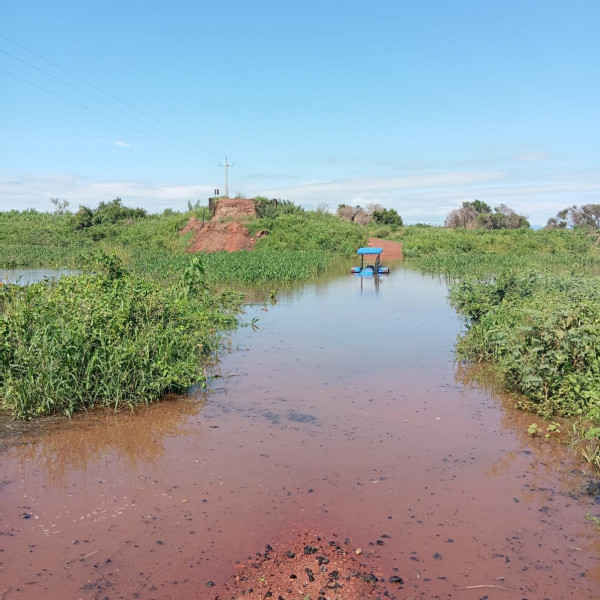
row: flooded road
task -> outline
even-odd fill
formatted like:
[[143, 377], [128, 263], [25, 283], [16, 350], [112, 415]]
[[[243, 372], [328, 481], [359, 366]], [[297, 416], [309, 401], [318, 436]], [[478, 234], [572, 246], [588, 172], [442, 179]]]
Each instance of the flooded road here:
[[240, 563], [285, 532], [308, 529], [344, 540], [368, 553], [382, 578], [397, 572], [405, 581], [396, 598], [524, 599], [600, 598], [600, 532], [584, 516], [600, 512], [592, 499], [575, 493], [585, 480], [565, 449], [540, 438], [531, 439], [525, 431], [534, 418], [512, 411], [501, 395], [472, 383], [472, 374], [453, 363], [453, 346], [461, 325], [446, 301], [445, 284], [397, 265], [380, 283], [347, 275], [333, 276], [279, 297], [277, 305], [249, 308], [244, 319], [259, 318], [257, 331], [243, 327], [232, 336], [231, 353], [223, 357], [213, 393], [170, 399], [132, 414], [95, 413], [52, 422], [40, 433], [4, 431], [0, 466], [0, 599], [211, 598]]

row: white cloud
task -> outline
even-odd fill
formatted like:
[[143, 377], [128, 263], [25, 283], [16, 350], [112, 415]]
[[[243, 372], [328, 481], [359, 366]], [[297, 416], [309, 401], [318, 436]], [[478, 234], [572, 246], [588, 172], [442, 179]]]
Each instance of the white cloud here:
[[[288, 199], [311, 210], [324, 203], [333, 212], [339, 204], [361, 204], [379, 203], [388, 208], [395, 208], [407, 223], [421, 222], [442, 224], [448, 213], [465, 201], [480, 199], [493, 207], [504, 204], [527, 216], [533, 225], [542, 225], [559, 211], [569, 205], [599, 202], [600, 173], [592, 171], [573, 173], [548, 173], [534, 177], [502, 171], [486, 170], [478, 171], [473, 170], [462, 172], [442, 172], [400, 177], [374, 177], [344, 178], [268, 187], [269, 178], [252, 182], [244, 191], [249, 196], [260, 195]], [[56, 197], [70, 202], [70, 208], [75, 211], [80, 204], [95, 207], [101, 201], [109, 201], [119, 196], [127, 206], [143, 207], [150, 212], [161, 212], [165, 209], [186, 210], [188, 199], [206, 204], [214, 189], [214, 185], [126, 180], [95, 181], [71, 175], [54, 175], [43, 177], [27, 177], [20, 179], [0, 179], [0, 210], [35, 208], [41, 211], [52, 211], [51, 198]]]
[[66, 175], [54, 175], [43, 177], [28, 177], [20, 179], [0, 179], [0, 210], [4, 210], [33, 208], [40, 211], [52, 211], [51, 197], [69, 201], [71, 210], [76, 210], [80, 204], [95, 208], [100, 201], [109, 201], [117, 197], [121, 198], [126, 206], [146, 208], [149, 212], [161, 212], [168, 207], [174, 210], [187, 210], [187, 200], [194, 202], [199, 199], [206, 204], [209, 196], [213, 194], [213, 187], [207, 185], [189, 184], [153, 183], [126, 180], [112, 181], [91, 181], [81, 177]]
[[291, 199], [308, 208], [315, 208], [319, 203], [324, 203], [334, 210], [338, 204], [358, 204], [379, 203], [386, 207], [397, 209], [407, 223], [422, 222], [441, 224], [449, 212], [464, 202], [479, 199], [494, 207], [504, 204], [527, 216], [532, 224], [542, 225], [564, 207], [573, 204], [580, 204], [598, 201], [598, 192], [600, 188], [600, 173], [581, 173], [576, 177], [563, 174], [547, 175], [536, 182], [504, 171], [468, 172], [442, 173], [406, 177], [388, 178], [379, 177], [316, 182], [310, 182], [303, 185], [274, 188], [260, 191], [265, 195]]
[[539, 152], [530, 152], [528, 153], [523, 153], [516, 156], [515, 160], [523, 162], [543, 161], [547, 159], [549, 155]]
[[114, 144], [119, 147], [127, 148], [131, 147], [131, 144], [126, 142], [116, 140], [115, 139]]

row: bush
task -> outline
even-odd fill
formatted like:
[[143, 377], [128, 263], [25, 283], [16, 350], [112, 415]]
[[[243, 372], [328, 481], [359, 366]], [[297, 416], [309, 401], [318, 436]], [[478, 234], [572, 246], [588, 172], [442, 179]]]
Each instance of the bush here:
[[509, 271], [486, 281], [463, 280], [452, 286], [450, 296], [452, 304], [467, 318], [468, 332], [459, 342], [457, 348], [460, 357], [472, 361], [494, 361], [508, 389], [522, 393], [530, 402], [529, 408], [546, 417], [583, 415], [600, 406], [600, 288], [597, 278], [591, 276]]
[[260, 251], [267, 250], [322, 250], [330, 253], [350, 256], [355, 253], [358, 247], [365, 245], [367, 237], [366, 229], [356, 224], [341, 220], [327, 213], [308, 212], [303, 214], [282, 214], [272, 219], [265, 219], [257, 220], [251, 225], [254, 231], [265, 229], [269, 231], [269, 235], [258, 239], [256, 245], [256, 250]]
[[4, 314], [0, 324], [0, 394], [2, 406], [20, 418], [60, 412], [69, 415], [76, 411], [98, 405], [106, 405], [115, 409], [157, 399], [169, 391], [183, 392], [193, 383], [204, 382], [203, 364], [221, 347], [220, 331], [235, 326], [238, 299], [228, 304], [216, 297], [205, 294], [195, 278], [193, 267], [179, 286], [168, 289], [125, 273], [117, 258], [104, 256], [104, 270], [101, 274], [63, 277], [55, 281], [38, 283], [27, 286], [4, 286], [0, 298]]

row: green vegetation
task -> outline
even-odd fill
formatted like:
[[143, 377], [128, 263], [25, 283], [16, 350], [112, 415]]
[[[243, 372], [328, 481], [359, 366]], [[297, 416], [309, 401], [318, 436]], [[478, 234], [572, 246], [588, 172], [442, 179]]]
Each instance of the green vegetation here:
[[260, 218], [272, 218], [284, 214], [301, 214], [305, 213], [304, 209], [293, 202], [288, 200], [270, 199], [260, 196], [255, 198], [254, 199], [257, 216]]
[[191, 384], [205, 382], [203, 364], [220, 349], [221, 332], [236, 326], [240, 298], [229, 294], [218, 295], [206, 293], [201, 262], [193, 262], [183, 274], [176, 286], [167, 288], [126, 273], [118, 257], [102, 255], [99, 265], [103, 270], [93, 275], [70, 276], [26, 286], [11, 285], [0, 288], [0, 302], [3, 314], [0, 323], [0, 395], [3, 408], [22, 418], [60, 412], [69, 415], [75, 411], [99, 405], [107, 405], [116, 409], [139, 402], [150, 402], [170, 391], [185, 391]]
[[[294, 250], [283, 250], [279, 251], [265, 250], [259, 252], [243, 250], [234, 253], [222, 252], [211, 253], [202, 256], [205, 272], [205, 280], [208, 285], [216, 287], [261, 285], [267, 283], [283, 285], [305, 280], [315, 276], [325, 271], [332, 259], [331, 255], [324, 251]], [[191, 259], [190, 255], [182, 253], [176, 254], [162, 250], [154, 251], [145, 249], [129, 255], [127, 262], [132, 272], [143, 273], [152, 280], [170, 283], [177, 280], [180, 273], [187, 267]]]
[[367, 230], [355, 224], [341, 220], [330, 214], [317, 212], [307, 212], [303, 214], [291, 213], [279, 214], [271, 219], [258, 219], [249, 225], [251, 232], [267, 230], [270, 234], [257, 240], [255, 251], [261, 252], [265, 250], [281, 251], [286, 250], [299, 250], [322, 251], [332, 254], [350, 256], [355, 254], [357, 248], [365, 244], [367, 239]]
[[467, 230], [463, 228], [453, 229], [438, 227], [413, 226], [402, 229], [393, 239], [402, 242], [404, 256], [408, 258], [433, 258], [443, 260], [447, 257], [452, 256], [470, 260], [472, 255], [508, 256], [534, 260], [540, 257], [567, 256], [573, 257], [579, 262], [600, 262], [600, 258], [595, 240], [583, 231], [561, 230], [537, 230], [525, 229], [492, 231], [486, 230]]
[[28, 210], [24, 211], [0, 212], [0, 268], [31, 267], [53, 266], [58, 267], [83, 268], [88, 264], [89, 256], [100, 250], [109, 253], [117, 253], [125, 260], [139, 249], [155, 249], [182, 253], [186, 242], [178, 233], [188, 219], [194, 212], [183, 215], [179, 213], [166, 213], [122, 220], [115, 223], [103, 222], [78, 230], [75, 214], [52, 214]]
[[223, 332], [235, 326], [242, 297], [237, 290], [258, 284], [283, 285], [312, 278], [325, 270], [336, 255], [351, 254], [367, 241], [365, 229], [321, 212], [309, 213], [288, 201], [262, 202], [263, 217], [248, 222], [253, 233], [266, 230], [269, 234], [258, 240], [255, 251], [220, 252], [199, 256], [184, 252], [191, 236], [179, 234], [190, 217], [206, 218], [206, 208], [195, 205], [185, 214], [166, 211], [161, 215], [148, 215], [144, 210], [125, 208], [119, 198], [92, 209], [83, 206], [74, 214], [66, 212], [66, 203], [56, 200], [54, 215], [31, 210], [0, 213], [0, 268], [51, 266], [81, 269], [86, 274], [25, 286], [0, 286], [0, 304], [3, 312], [0, 322], [0, 406], [21, 419], [58, 412], [67, 414], [104, 404], [116, 408], [157, 399], [169, 391], [185, 391], [191, 384], [205, 382], [204, 367], [219, 352]]
[[445, 222], [446, 227], [451, 228], [464, 228], [469, 230], [480, 229], [490, 230], [513, 229], [529, 228], [530, 224], [524, 216], [518, 214], [510, 208], [502, 204], [492, 210], [490, 206], [479, 200], [475, 200], [471, 202], [463, 202], [462, 207], [451, 211]]
[[[54, 214], [31, 211], [0, 213], [0, 267], [60, 266], [99, 272], [92, 259], [100, 253], [105, 274], [86, 275], [22, 288], [7, 286], [2, 290], [3, 316], [0, 393], [5, 406], [20, 416], [59, 411], [70, 413], [79, 408], [106, 402], [113, 406], [154, 399], [169, 390], [181, 390], [194, 381], [202, 381], [202, 365], [219, 350], [220, 333], [235, 325], [235, 311], [241, 299], [237, 291], [254, 285], [284, 285], [308, 279], [324, 271], [336, 256], [351, 256], [371, 235], [401, 241], [405, 257], [427, 272], [441, 274], [451, 281], [450, 301], [466, 319], [466, 333], [457, 346], [458, 357], [466, 361], [484, 361], [494, 364], [506, 388], [519, 393], [519, 405], [547, 418], [574, 417], [579, 451], [593, 459], [600, 428], [600, 284], [593, 271], [600, 266], [599, 243], [588, 227], [554, 227], [536, 231], [526, 228], [495, 228], [494, 219], [518, 220], [509, 209], [489, 211], [478, 200], [462, 208], [475, 210], [481, 223], [490, 217], [491, 228], [475, 229], [422, 226], [399, 227], [397, 212], [374, 205], [365, 209], [340, 205], [337, 217], [322, 211], [309, 212], [286, 200], [256, 199], [258, 218], [245, 222], [251, 233], [268, 232], [257, 240], [255, 250], [194, 256], [184, 252], [192, 236], [179, 233], [190, 217], [206, 218], [206, 208], [190, 204], [188, 212], [150, 215], [141, 210], [124, 207], [119, 199], [70, 214], [59, 200]], [[595, 213], [591, 208], [579, 210], [574, 207], [563, 218], [588, 223]]]
[[562, 228], [571, 227], [577, 229], [582, 229], [590, 231], [595, 231], [600, 229], [600, 204], [589, 204], [581, 206], [573, 206], [559, 211], [556, 217], [548, 220], [546, 227], [550, 229], [555, 228]]
[[[556, 424], [553, 419], [563, 417], [573, 421], [563, 434], [586, 461], [600, 471], [600, 279], [594, 274], [600, 264], [600, 253], [596, 235], [580, 227], [575, 229], [555, 228], [536, 231], [525, 229], [489, 231], [424, 227], [405, 227], [395, 238], [403, 243], [403, 253], [424, 271], [443, 275], [450, 280], [450, 301], [466, 321], [466, 333], [457, 343], [457, 354], [462, 361], [486, 362], [494, 366], [505, 388], [517, 392], [516, 405], [551, 420], [545, 428], [547, 437], [556, 437]], [[528, 432], [534, 435], [543, 429], [534, 423]]]
[[374, 209], [372, 215], [373, 219], [373, 223], [381, 225], [388, 225], [392, 227], [399, 227], [403, 225], [403, 221], [401, 216], [399, 215], [395, 209], [389, 209], [383, 208], [381, 209]]
[[147, 216], [145, 209], [124, 207], [120, 198], [117, 198], [110, 202], [100, 202], [96, 209], [91, 209], [85, 206], [80, 206], [79, 210], [73, 215], [72, 220], [77, 230], [85, 229], [97, 225], [101, 225], [114, 224], [120, 221], [141, 219]]
[[[483, 280], [467, 277], [458, 281], [451, 287], [450, 298], [452, 303], [467, 319], [467, 333], [457, 344], [458, 355], [462, 360], [490, 362], [494, 365], [505, 388], [517, 392], [516, 406], [533, 412], [549, 420], [562, 416], [573, 421], [565, 433], [570, 445], [595, 469], [600, 472], [600, 281], [597, 276], [577, 272], [559, 273], [513, 269]], [[533, 435], [539, 430], [535, 423], [528, 431]]]
[[457, 347], [459, 357], [473, 361], [493, 361], [501, 374], [506, 388], [518, 392], [528, 399], [527, 407], [548, 419], [557, 415], [571, 417], [587, 414], [593, 407], [600, 407], [600, 283], [595, 276], [541, 273], [523, 270], [502, 273], [489, 280], [479, 281], [465, 278], [451, 287], [450, 301], [469, 321], [468, 335], [460, 340]]
[[389, 209], [385, 208], [379, 204], [370, 204], [365, 207], [358, 205], [354, 206], [343, 204], [339, 204], [335, 215], [340, 219], [354, 223], [364, 225], [372, 225], [385, 226], [389, 227], [388, 233], [396, 230], [404, 224], [402, 218], [395, 209]]
[[[94, 253], [100, 250], [108, 254], [117, 254], [131, 273], [165, 283], [173, 282], [191, 261], [191, 255], [185, 252], [191, 234], [183, 236], [179, 233], [191, 216], [203, 219], [205, 209], [201, 207], [182, 214], [166, 211], [161, 215], [146, 215], [143, 210], [123, 208], [119, 199], [92, 210], [91, 225], [81, 228], [79, 214], [58, 214], [40, 213], [32, 210], [0, 213], [0, 236], [3, 240], [0, 250], [0, 268], [53, 266], [85, 269]], [[304, 211], [289, 201], [278, 201], [278, 210], [273, 216], [255, 219], [246, 223], [252, 234], [265, 230], [270, 233], [259, 239], [253, 252], [215, 253], [204, 256], [207, 284], [248, 285], [269, 282], [280, 285], [305, 280], [324, 271], [336, 255], [352, 255], [358, 247], [366, 243], [367, 229], [341, 220], [325, 213]]]

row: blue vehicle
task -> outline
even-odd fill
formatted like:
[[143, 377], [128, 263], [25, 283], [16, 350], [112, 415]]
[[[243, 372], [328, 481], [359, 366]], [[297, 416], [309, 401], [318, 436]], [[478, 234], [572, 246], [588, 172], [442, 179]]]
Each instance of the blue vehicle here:
[[[362, 276], [372, 276], [376, 274], [389, 274], [390, 270], [389, 267], [383, 266], [380, 263], [380, 257], [383, 251], [383, 249], [379, 247], [363, 247], [358, 249], [357, 254], [361, 256], [361, 266], [356, 266], [351, 268], [352, 273]], [[370, 256], [374, 256], [374, 264], [369, 264], [365, 265], [365, 255]]]

